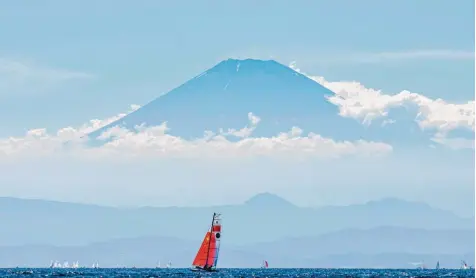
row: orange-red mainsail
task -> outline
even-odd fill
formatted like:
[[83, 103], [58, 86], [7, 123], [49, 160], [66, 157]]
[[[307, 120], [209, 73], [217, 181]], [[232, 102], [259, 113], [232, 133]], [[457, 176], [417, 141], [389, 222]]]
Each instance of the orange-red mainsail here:
[[212, 225], [209, 230], [206, 234], [198, 251], [192, 264], [196, 268], [207, 270], [214, 270], [216, 267], [218, 256], [220, 244], [221, 232], [221, 219], [219, 218], [220, 214], [214, 214], [213, 219]]

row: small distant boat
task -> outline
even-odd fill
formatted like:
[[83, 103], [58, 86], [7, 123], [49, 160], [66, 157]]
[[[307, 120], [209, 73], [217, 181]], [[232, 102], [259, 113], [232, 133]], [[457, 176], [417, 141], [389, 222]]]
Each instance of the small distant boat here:
[[461, 261], [461, 265], [460, 269], [466, 270], [467, 269], [473, 269], [473, 267], [469, 266], [468, 265], [464, 260]]
[[172, 264], [170, 260], [166, 265], [166, 268], [171, 268], [172, 266]]
[[268, 264], [267, 260], [263, 260], [263, 262], [261, 266], [261, 268], [268, 268], [269, 265]]
[[157, 268], [161, 268], [161, 263], [159, 259], [157, 266], [155, 267]]
[[416, 268], [422, 270], [427, 269], [427, 268], [424, 262], [417, 263], [418, 267]]
[[437, 270], [441, 269], [440, 268], [440, 264], [438, 260], [435, 268]]
[[92, 266], [93, 269], [98, 269], [99, 268], [99, 264], [96, 262], [97, 263], [93, 263]]
[[192, 264], [191, 271], [203, 271], [212, 272], [216, 271], [216, 267], [219, 253], [221, 236], [221, 215], [214, 212], [212, 219], [212, 223], [210, 228], [206, 234]]
[[63, 268], [63, 265], [57, 261], [51, 261], [49, 268]]

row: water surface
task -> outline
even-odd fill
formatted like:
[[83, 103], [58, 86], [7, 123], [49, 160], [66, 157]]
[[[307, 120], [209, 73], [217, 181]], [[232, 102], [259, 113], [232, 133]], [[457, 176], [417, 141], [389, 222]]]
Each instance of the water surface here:
[[158, 277], [233, 277], [252, 277], [256, 278], [263, 277], [284, 277], [340, 277], [344, 278], [357, 277], [423, 277], [475, 277], [474, 270], [455, 270], [451, 269], [429, 270], [417, 270], [413, 269], [409, 270], [381, 269], [221, 269], [217, 272], [213, 273], [200, 273], [192, 272], [188, 269], [182, 269], [178, 268], [170, 269], [81, 269], [74, 270], [58, 269], [17, 269], [0, 269], [0, 276], [5, 277], [101, 277], [105, 278], [110, 277], [145, 277], [149, 278]]

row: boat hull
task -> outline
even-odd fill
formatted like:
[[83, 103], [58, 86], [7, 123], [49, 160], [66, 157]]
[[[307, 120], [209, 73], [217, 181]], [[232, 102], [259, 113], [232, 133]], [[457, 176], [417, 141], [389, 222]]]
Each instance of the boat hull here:
[[217, 270], [215, 269], [209, 268], [193, 267], [192, 266], [191, 271], [196, 272], [217, 272]]

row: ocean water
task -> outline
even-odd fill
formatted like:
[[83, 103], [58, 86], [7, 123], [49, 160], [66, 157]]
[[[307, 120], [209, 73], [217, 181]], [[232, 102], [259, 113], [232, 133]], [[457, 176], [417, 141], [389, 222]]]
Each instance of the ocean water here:
[[0, 277], [101, 277], [105, 278], [110, 277], [145, 277], [149, 278], [158, 277], [224, 277], [246, 277], [261, 278], [286, 277], [340, 277], [344, 278], [357, 277], [426, 277], [475, 277], [475, 270], [457, 270], [451, 269], [429, 270], [418, 270], [414, 269], [408, 270], [403, 269], [399, 270], [389, 269], [390, 270], [380, 269], [221, 269], [217, 272], [211, 273], [199, 273], [193, 272], [188, 269], [88, 269], [69, 270], [63, 269], [20, 269], [0, 269]]

